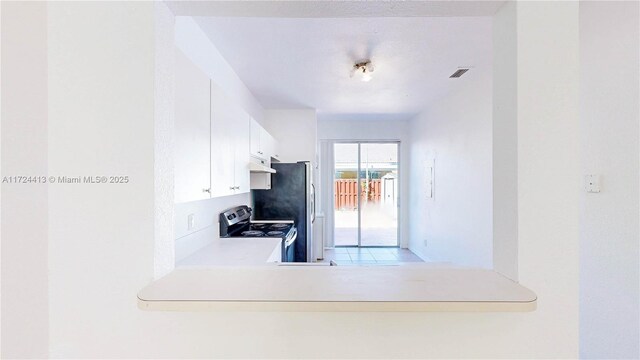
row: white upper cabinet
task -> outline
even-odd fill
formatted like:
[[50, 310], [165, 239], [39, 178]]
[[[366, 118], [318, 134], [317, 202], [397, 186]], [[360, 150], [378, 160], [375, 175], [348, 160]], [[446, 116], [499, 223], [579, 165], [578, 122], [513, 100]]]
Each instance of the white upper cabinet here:
[[249, 163], [250, 155], [249, 151], [250, 141], [250, 116], [238, 105], [227, 96], [215, 83], [211, 82], [211, 197], [216, 197], [247, 192], [249, 191]]
[[[254, 158], [252, 161], [257, 162], [269, 168], [273, 160], [280, 162], [280, 158], [278, 152], [278, 144], [274, 137], [270, 134], [258, 123], [252, 118], [251, 121], [251, 134], [250, 155]], [[259, 171], [255, 171], [251, 173], [250, 180], [250, 188], [266, 190], [271, 189], [271, 173]]]
[[175, 183], [174, 187], [176, 203], [199, 200], [209, 198], [210, 178], [210, 147], [209, 78], [180, 51], [176, 49], [175, 78]]
[[250, 123], [250, 154], [255, 157], [262, 159], [265, 159], [264, 153], [261, 149], [261, 134], [264, 130], [255, 119], [251, 118]]
[[272, 157], [279, 161], [279, 155], [277, 151], [277, 143], [274, 137], [270, 134], [256, 121], [252, 117], [251, 122], [251, 137], [250, 150], [251, 156], [264, 160], [270, 163]]
[[264, 138], [265, 145], [262, 147], [265, 149], [265, 153], [269, 157], [278, 161], [280, 161], [280, 158], [278, 148], [278, 143], [274, 137], [270, 134], [268, 132], [264, 131], [264, 135], [265, 136], [261, 137], [261, 142]]
[[235, 173], [234, 178], [235, 193], [245, 193], [250, 191], [250, 173], [249, 169], [250, 155], [250, 116], [242, 109], [238, 107], [238, 113], [236, 117], [235, 129], [236, 133], [234, 137], [235, 141], [235, 158], [234, 169]]
[[235, 190], [234, 178], [235, 174], [234, 166], [235, 162], [235, 149], [231, 135], [234, 120], [233, 115], [228, 111], [229, 104], [229, 100], [226, 95], [215, 83], [211, 82], [211, 156], [211, 196], [214, 197], [224, 196], [233, 194]]
[[251, 179], [249, 166], [253, 152], [268, 166], [275, 140], [245, 112], [239, 104], [231, 98], [181, 52], [176, 49], [175, 98], [175, 133], [176, 137], [175, 156], [175, 202], [186, 202], [249, 192], [251, 188]]

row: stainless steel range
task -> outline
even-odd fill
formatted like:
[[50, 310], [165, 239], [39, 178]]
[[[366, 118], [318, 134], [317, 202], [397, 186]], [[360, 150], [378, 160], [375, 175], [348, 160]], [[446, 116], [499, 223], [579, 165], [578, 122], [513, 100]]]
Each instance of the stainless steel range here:
[[294, 245], [297, 238], [297, 230], [293, 221], [287, 220], [250, 221], [252, 208], [246, 206], [238, 206], [225, 211], [219, 215], [220, 231], [220, 237], [225, 238], [278, 238], [282, 239], [282, 262], [294, 262]]

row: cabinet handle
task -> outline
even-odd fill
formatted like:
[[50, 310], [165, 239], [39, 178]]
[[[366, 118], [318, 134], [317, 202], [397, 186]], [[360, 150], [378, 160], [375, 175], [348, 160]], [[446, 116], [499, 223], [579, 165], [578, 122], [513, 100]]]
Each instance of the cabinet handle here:
[[209, 188], [207, 189], [203, 189], [203, 192], [211, 193], [211, 189]]
[[232, 186], [233, 187], [228, 188], [231, 190], [234, 190], [236, 188]]
[[258, 151], [259, 154], [263, 154], [263, 152], [262, 151]]
[[239, 190], [240, 188], [240, 186], [236, 186], [235, 188], [234, 186], [234, 189]]

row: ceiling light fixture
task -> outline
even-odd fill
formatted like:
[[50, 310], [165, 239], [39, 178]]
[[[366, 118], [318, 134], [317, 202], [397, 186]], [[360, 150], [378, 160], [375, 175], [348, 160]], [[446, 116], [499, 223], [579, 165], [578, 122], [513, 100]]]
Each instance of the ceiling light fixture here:
[[360, 77], [361, 81], [366, 82], [371, 81], [372, 77], [371, 73], [375, 70], [370, 60], [365, 60], [354, 64], [351, 73], [352, 78], [356, 73]]

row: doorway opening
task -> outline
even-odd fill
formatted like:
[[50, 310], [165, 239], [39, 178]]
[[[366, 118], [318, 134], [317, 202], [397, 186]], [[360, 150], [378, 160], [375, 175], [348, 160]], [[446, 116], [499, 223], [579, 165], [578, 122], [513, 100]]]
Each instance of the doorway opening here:
[[377, 142], [354, 141], [334, 144], [334, 179], [333, 184], [334, 190], [334, 239], [336, 247], [399, 247], [399, 229], [398, 225], [399, 209], [399, 142]]

